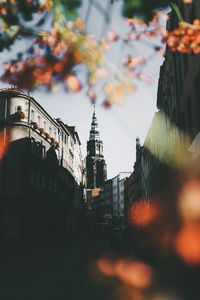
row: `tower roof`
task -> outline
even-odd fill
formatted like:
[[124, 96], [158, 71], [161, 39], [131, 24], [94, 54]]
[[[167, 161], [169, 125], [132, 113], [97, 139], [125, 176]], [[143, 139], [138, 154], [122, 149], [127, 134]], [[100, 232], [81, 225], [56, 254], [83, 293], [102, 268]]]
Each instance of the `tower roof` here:
[[88, 139], [93, 140], [99, 140], [100, 138], [100, 136], [98, 128], [98, 124], [95, 110], [95, 104], [94, 106], [94, 110], [92, 118], [91, 127], [90, 134], [90, 138]]

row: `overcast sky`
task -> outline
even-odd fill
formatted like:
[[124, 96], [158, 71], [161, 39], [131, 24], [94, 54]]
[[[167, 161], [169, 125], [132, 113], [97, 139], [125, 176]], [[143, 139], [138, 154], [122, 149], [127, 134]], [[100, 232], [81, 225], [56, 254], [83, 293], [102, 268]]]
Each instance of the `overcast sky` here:
[[[135, 159], [135, 140], [138, 135], [141, 139], [141, 143], [143, 142], [154, 113], [156, 109], [156, 104], [157, 84], [160, 65], [161, 65], [164, 58], [157, 56], [150, 60], [145, 69], [146, 73], [153, 74], [155, 84], [151, 86], [141, 82], [136, 82], [137, 86], [137, 92], [130, 96], [125, 100], [124, 104], [107, 109], [103, 108], [101, 103], [103, 99], [103, 95], [100, 89], [98, 95], [99, 99], [96, 106], [96, 111], [100, 132], [100, 136], [104, 144], [104, 155], [107, 165], [108, 178], [112, 178], [121, 172], [127, 172], [132, 171]], [[68, 93], [61, 89], [53, 93], [46, 93], [39, 91], [31, 92], [31, 94], [47, 111], [53, 117], [60, 117], [63, 121], [69, 125], [76, 126], [82, 145], [82, 155], [86, 156], [86, 144], [89, 137], [93, 108], [86, 96], [86, 88], [83, 88], [82, 91], [76, 94], [72, 93]], [[111, 27], [119, 28], [122, 33], [125, 29], [123, 20], [121, 16], [121, 8], [122, 2], [118, 1], [112, 6], [113, 12], [109, 14], [112, 21], [109, 27], [105, 25], [102, 15], [94, 8], [91, 9], [87, 21], [87, 29], [88, 33], [92, 33], [100, 35]], [[108, 56], [117, 66], [126, 54], [131, 51], [117, 42], [108, 55]], [[84, 19], [88, 11], [87, 1], [84, 0], [84, 6], [79, 12]], [[148, 48], [142, 45], [136, 50], [148, 56]], [[100, 0], [101, 4], [106, 3], [106, 0]], [[5, 87], [1, 82], [0, 87]]]

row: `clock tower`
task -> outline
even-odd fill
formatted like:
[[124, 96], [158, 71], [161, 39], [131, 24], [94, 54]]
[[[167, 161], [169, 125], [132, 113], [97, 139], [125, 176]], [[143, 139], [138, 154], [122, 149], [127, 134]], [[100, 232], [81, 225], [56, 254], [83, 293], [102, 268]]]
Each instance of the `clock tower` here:
[[86, 161], [87, 183], [87, 189], [101, 188], [103, 185], [107, 178], [107, 169], [103, 154], [103, 143], [101, 139], [100, 141], [100, 135], [99, 133], [97, 119], [95, 109], [95, 105], [93, 114], [89, 139], [87, 143], [87, 154]]

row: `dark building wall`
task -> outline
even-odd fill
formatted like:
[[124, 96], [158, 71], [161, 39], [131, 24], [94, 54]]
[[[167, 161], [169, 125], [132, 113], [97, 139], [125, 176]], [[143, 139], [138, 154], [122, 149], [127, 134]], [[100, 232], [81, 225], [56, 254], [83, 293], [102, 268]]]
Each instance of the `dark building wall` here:
[[[155, 131], [154, 138], [155, 147], [159, 145], [158, 138], [156, 136], [157, 133], [162, 136], [163, 144], [169, 147], [165, 149], [161, 147], [158, 156], [147, 147], [146, 158], [145, 164], [150, 164], [150, 172], [147, 179], [149, 188], [150, 195], [164, 196], [167, 201], [174, 201], [179, 184], [184, 173], [184, 165], [179, 164], [179, 156], [184, 156], [188, 162], [191, 160], [188, 150], [192, 142], [200, 130], [200, 124], [199, 120], [200, 110], [200, 104], [199, 100], [200, 96], [200, 62], [199, 55], [193, 54], [184, 54], [177, 52], [172, 52], [167, 46], [164, 62], [160, 70], [157, 99], [157, 105], [162, 121], [161, 127], [157, 130], [153, 119], [151, 127]], [[191, 23], [195, 19], [200, 17], [200, 2], [195, 0], [190, 4], [183, 4], [183, 1], [178, 0], [177, 3], [185, 20]], [[169, 15], [169, 19], [167, 23], [167, 29], [170, 31], [178, 27], [178, 18], [172, 10]], [[172, 131], [177, 132], [172, 138]], [[177, 147], [179, 149], [176, 154]]]
[[[200, 116], [200, 60], [199, 55], [191, 54], [182, 54], [177, 52], [173, 52], [167, 47], [163, 64], [160, 69], [157, 98], [157, 106], [159, 110], [159, 119], [163, 123], [156, 121], [156, 114], [153, 120], [143, 148], [138, 143], [136, 146], [136, 161], [134, 167], [134, 171], [130, 177], [126, 180], [125, 187], [126, 211], [132, 202], [145, 198], [150, 198], [163, 197], [168, 199], [168, 201], [173, 201], [174, 196], [181, 172], [180, 166], [176, 165], [175, 160], [170, 160], [177, 145], [181, 140], [181, 134], [184, 133], [183, 143], [180, 146], [182, 152], [188, 152], [188, 148], [195, 136], [199, 133], [200, 129], [199, 114]], [[177, 3], [185, 20], [191, 23], [195, 19], [200, 17], [200, 1], [195, 0], [189, 5], [180, 0]], [[178, 20], [173, 10], [169, 15], [169, 19], [167, 23], [167, 29], [170, 31], [178, 27]], [[172, 137], [169, 129], [171, 126], [171, 131], [177, 128], [177, 136]], [[147, 141], [150, 136], [152, 148]], [[159, 139], [162, 139], [162, 143], [159, 143]], [[163, 147], [167, 145], [168, 149]]]
[[[166, 114], [169, 118], [179, 129], [184, 131], [192, 140], [200, 129], [199, 121], [200, 107], [199, 99], [200, 95], [200, 62], [199, 55], [193, 54], [183, 54], [176, 52], [172, 52], [167, 47], [164, 64], [161, 68], [159, 82], [157, 103], [157, 107]], [[178, 4], [184, 19], [190, 23], [195, 19], [200, 18], [200, 3], [198, 0], [194, 0], [191, 5], [184, 4], [179, 0]], [[174, 12], [169, 13], [169, 19], [167, 25], [167, 29], [170, 31], [178, 27], [178, 20]]]
[[1, 239], [6, 240], [19, 240], [23, 241], [29, 240], [52, 239], [63, 238], [74, 233], [69, 231], [74, 229], [72, 224], [77, 213], [74, 201], [74, 195], [76, 187], [74, 179], [70, 172], [58, 164], [57, 157], [53, 146], [47, 152], [41, 143], [37, 143], [34, 139], [24, 138], [10, 143], [9, 147], [0, 163], [0, 172], [1, 176], [0, 181], [0, 201], [2, 218], [1, 227]]
[[104, 195], [105, 211], [105, 215], [110, 216], [112, 217], [113, 213], [112, 208], [112, 180], [107, 180], [104, 185]]

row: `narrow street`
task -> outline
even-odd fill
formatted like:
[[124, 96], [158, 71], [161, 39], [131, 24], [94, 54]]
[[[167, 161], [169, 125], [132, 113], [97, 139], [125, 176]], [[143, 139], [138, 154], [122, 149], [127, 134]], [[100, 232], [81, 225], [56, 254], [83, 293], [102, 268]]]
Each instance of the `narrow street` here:
[[60, 300], [70, 300], [87, 299], [104, 300], [111, 299], [111, 286], [105, 283], [105, 281], [97, 271], [94, 265], [96, 259], [107, 250], [107, 244], [105, 240], [97, 241], [84, 241], [74, 242], [70, 244], [64, 243], [60, 243], [48, 245], [47, 244], [38, 246], [19, 254], [7, 255], [6, 258], [1, 257], [0, 266], [1, 264], [0, 279], [0, 299], [3, 300]]

